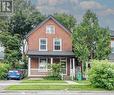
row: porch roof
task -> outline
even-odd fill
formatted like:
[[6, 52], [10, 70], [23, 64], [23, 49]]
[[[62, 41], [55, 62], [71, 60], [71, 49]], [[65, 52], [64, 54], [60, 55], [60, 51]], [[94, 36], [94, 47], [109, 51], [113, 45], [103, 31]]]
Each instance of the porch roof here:
[[71, 57], [75, 57], [75, 54], [71, 51], [28, 51], [27, 55], [28, 54], [30, 56], [57, 56], [60, 57], [58, 56]]

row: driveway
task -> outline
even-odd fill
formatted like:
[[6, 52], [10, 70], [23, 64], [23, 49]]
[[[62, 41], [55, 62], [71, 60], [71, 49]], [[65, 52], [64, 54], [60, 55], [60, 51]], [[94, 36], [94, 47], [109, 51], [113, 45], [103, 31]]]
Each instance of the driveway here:
[[[5, 89], [7, 86], [19, 84], [21, 81], [19, 80], [2, 80], [4, 81], [0, 81], [0, 91]], [[0, 93], [0, 95], [1, 95], [1, 94]]]

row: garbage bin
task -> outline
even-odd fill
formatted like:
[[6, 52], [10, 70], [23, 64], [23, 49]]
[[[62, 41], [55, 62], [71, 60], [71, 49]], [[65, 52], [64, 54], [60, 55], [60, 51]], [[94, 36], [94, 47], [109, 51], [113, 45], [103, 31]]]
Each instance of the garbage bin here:
[[77, 78], [77, 80], [82, 80], [82, 75], [80, 71], [78, 71]]

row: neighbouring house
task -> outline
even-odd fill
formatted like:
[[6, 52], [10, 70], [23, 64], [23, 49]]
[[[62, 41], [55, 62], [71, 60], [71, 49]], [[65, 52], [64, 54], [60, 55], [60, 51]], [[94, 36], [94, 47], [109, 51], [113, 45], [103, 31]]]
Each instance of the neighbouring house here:
[[77, 69], [80, 69], [80, 65], [79, 67], [78, 62], [72, 50], [72, 45], [71, 32], [67, 29], [61, 24], [52, 16], [50, 16], [41, 23], [27, 35], [27, 41], [28, 47], [27, 45], [28, 50], [28, 54], [27, 52], [28, 58], [28, 77], [40, 77], [47, 76], [49, 71], [48, 68], [48, 64], [52, 64], [57, 63], [55, 64], [63, 63], [61, 69], [64, 76], [64, 77], [69, 78], [71, 76], [75, 77]]
[[114, 62], [114, 31], [111, 31], [111, 54], [109, 56], [109, 60], [113, 62]]
[[4, 48], [0, 42], [0, 60], [3, 60], [4, 58]]

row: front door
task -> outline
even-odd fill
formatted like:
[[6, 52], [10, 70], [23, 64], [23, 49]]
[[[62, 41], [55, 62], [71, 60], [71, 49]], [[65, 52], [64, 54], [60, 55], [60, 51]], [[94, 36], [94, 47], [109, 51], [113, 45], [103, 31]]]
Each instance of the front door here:
[[47, 64], [48, 66], [47, 62], [47, 58], [40, 58], [39, 61], [39, 71], [42, 72], [46, 72], [47, 70]]
[[64, 75], [68, 74], [67, 73], [67, 59], [66, 58], [62, 58], [60, 59], [61, 67], [61, 73]]

